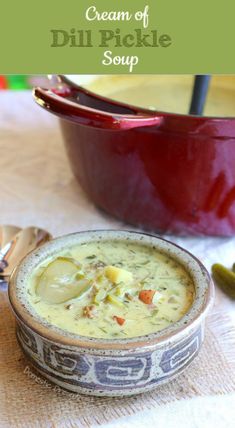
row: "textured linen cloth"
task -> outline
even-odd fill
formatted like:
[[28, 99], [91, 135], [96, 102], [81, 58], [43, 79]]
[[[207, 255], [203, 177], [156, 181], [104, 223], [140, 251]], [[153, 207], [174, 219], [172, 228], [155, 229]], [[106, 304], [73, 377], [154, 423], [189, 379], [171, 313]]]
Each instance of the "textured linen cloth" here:
[[[56, 389], [34, 373], [23, 356], [16, 342], [14, 331], [14, 322], [4, 291], [0, 295], [0, 427], [76, 427], [101, 425], [108, 427], [141, 427], [147, 424], [158, 427], [208, 427], [221, 426], [230, 428], [235, 426], [235, 335], [233, 325], [235, 321], [235, 303], [229, 300], [220, 290], [216, 288], [215, 314], [209, 318], [205, 343], [199, 357], [185, 373], [172, 383], [162, 387], [158, 391], [127, 399], [100, 399], [78, 396]], [[0, 97], [0, 191], [1, 197], [0, 224], [15, 224], [22, 227], [32, 225], [45, 228], [55, 236], [80, 230], [106, 228], [134, 228], [117, 221], [97, 209], [84, 193], [73, 177], [68, 163], [56, 118], [34, 105], [30, 92], [1, 92]], [[229, 266], [235, 261], [235, 238], [196, 238], [171, 236], [167, 238], [183, 246], [192, 252], [210, 269], [212, 263], [219, 261]]]

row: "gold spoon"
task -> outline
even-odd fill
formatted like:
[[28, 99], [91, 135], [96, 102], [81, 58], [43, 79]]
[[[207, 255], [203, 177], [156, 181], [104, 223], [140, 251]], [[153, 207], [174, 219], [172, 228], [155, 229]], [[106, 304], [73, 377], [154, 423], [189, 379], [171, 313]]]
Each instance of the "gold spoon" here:
[[21, 230], [23, 230], [19, 227], [10, 225], [1, 225], [0, 228], [0, 250], [8, 243], [9, 243], [14, 236]]
[[13, 270], [17, 265], [29, 252], [43, 244], [51, 239], [53, 237], [45, 230], [40, 228], [34, 227], [29, 227], [22, 229], [20, 229], [14, 226], [10, 226], [6, 225], [0, 227], [0, 282], [6, 282], [11, 274]]

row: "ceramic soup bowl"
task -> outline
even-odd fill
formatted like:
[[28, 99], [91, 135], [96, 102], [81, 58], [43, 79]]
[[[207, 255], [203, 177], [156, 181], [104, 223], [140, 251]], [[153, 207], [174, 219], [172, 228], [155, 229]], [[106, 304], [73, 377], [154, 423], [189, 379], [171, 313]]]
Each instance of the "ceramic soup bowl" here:
[[[29, 254], [19, 265], [10, 279], [9, 292], [10, 302], [16, 318], [16, 333], [20, 346], [35, 368], [45, 377], [59, 386], [71, 391], [86, 394], [101, 396], [119, 396], [136, 394], [151, 390], [179, 375], [196, 357], [201, 347], [203, 340], [205, 319], [213, 299], [213, 285], [209, 275], [204, 267], [195, 257], [185, 250], [170, 242], [157, 237], [141, 233], [122, 231], [89, 231], [69, 235], [55, 239]], [[178, 321], [157, 333], [126, 339], [97, 339], [73, 334], [50, 324], [36, 313], [28, 301], [27, 292], [27, 281], [32, 271], [42, 262], [49, 257], [55, 255], [60, 251], [81, 243], [108, 239], [139, 243], [143, 243], [163, 253], [179, 262], [191, 276], [195, 287], [195, 299], [189, 311]]]

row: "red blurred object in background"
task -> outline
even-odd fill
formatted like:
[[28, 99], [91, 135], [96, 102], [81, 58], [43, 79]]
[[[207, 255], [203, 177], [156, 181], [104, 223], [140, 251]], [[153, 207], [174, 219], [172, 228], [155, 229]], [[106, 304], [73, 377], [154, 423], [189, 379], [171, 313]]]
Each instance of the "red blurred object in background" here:
[[7, 80], [5, 76], [1, 75], [0, 76], [0, 90], [5, 89], [9, 88], [8, 87]]

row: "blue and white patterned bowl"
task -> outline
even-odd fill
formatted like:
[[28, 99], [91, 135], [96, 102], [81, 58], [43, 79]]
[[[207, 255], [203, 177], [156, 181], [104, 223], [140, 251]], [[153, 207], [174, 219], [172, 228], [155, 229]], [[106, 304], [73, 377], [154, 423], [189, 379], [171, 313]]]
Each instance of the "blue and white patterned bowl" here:
[[[170, 242], [147, 234], [123, 231], [110, 231], [96, 231], [80, 232], [55, 239], [29, 254], [21, 263], [11, 277], [9, 288], [9, 297], [16, 319], [17, 326], [16, 330], [19, 344], [33, 365], [42, 375], [56, 384], [71, 391], [86, 394], [101, 396], [118, 396], [131, 395], [151, 390], [161, 384], [169, 381], [181, 373], [193, 360], [197, 356], [203, 341], [205, 319], [213, 300], [213, 285], [209, 275], [205, 268], [192, 254]], [[176, 259], [184, 266], [191, 276], [195, 285], [196, 296], [193, 304], [189, 311], [178, 321], [160, 332], [129, 339], [112, 339], [108, 340], [91, 338], [72, 334], [50, 324], [40, 317], [28, 303], [26, 287], [27, 279], [34, 268], [46, 258], [55, 254], [60, 250], [84, 242], [104, 239], [125, 240], [144, 243], [157, 249]]]

